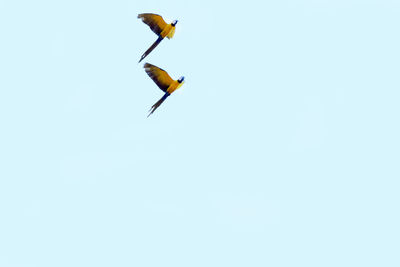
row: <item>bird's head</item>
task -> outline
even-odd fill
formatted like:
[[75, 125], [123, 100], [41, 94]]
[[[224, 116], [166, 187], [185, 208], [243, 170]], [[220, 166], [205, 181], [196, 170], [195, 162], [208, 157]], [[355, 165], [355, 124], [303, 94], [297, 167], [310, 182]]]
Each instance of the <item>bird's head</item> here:
[[174, 20], [171, 24], [173, 26], [175, 26], [178, 22], [178, 20]]
[[183, 76], [179, 78], [178, 81], [180, 83], [184, 83], [184, 77]]

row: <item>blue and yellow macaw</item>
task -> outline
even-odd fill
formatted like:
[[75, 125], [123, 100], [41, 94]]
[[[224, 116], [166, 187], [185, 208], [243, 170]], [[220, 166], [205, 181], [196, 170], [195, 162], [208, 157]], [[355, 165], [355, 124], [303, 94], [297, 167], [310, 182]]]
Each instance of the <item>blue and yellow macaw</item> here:
[[145, 63], [144, 67], [146, 72], [149, 76], [157, 85], [161, 90], [165, 92], [164, 96], [158, 101], [153, 105], [149, 111], [150, 112], [148, 116], [149, 117], [174, 91], [178, 89], [182, 86], [184, 82], [184, 78], [183, 76], [178, 79], [179, 80], [174, 80], [170, 77], [166, 71], [158, 67], [148, 63]]
[[167, 24], [161, 16], [156, 14], [147, 13], [143, 13], [138, 15], [138, 18], [142, 19], [142, 21], [150, 27], [153, 32], [159, 36], [158, 38], [148, 50], [142, 55], [140, 61], [139, 59], [139, 63], [149, 54], [150, 54], [153, 49], [166, 37], [170, 39], [174, 36], [175, 30], [175, 25], [176, 25], [178, 21], [174, 20], [171, 24]]

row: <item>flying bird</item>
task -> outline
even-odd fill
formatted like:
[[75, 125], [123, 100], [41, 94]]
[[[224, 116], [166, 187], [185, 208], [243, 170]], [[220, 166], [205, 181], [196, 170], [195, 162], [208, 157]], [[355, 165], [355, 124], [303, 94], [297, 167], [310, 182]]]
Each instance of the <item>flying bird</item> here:
[[161, 16], [156, 14], [154, 14], [148, 13], [138, 14], [138, 18], [142, 19], [142, 21], [150, 27], [153, 32], [159, 36], [158, 38], [148, 50], [142, 55], [140, 61], [139, 59], [139, 63], [149, 54], [153, 51], [161, 41], [166, 37], [170, 39], [174, 36], [175, 30], [175, 25], [176, 25], [178, 21], [174, 20], [171, 24], [167, 24]]
[[149, 76], [157, 85], [161, 90], [165, 92], [164, 96], [153, 105], [149, 111], [149, 115], [146, 117], [149, 117], [167, 98], [176, 90], [182, 86], [184, 82], [184, 78], [183, 76], [178, 79], [179, 80], [174, 80], [170, 77], [166, 71], [158, 67], [148, 63], [145, 63], [144, 67], [146, 72]]

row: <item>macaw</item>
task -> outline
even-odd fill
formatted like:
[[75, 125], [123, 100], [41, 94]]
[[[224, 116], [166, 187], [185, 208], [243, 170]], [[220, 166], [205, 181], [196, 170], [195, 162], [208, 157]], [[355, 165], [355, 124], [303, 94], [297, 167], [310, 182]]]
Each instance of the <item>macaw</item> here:
[[142, 19], [142, 21], [150, 27], [153, 32], [159, 36], [158, 38], [148, 50], [142, 55], [140, 61], [139, 59], [139, 63], [149, 54], [150, 54], [153, 49], [166, 37], [170, 39], [174, 36], [175, 30], [175, 25], [176, 25], [178, 21], [174, 20], [171, 24], [167, 24], [164, 20], [160, 15], [148, 13], [143, 13], [145, 14], [140, 14], [139, 13], [138, 18]]
[[182, 86], [184, 82], [184, 78], [183, 76], [178, 79], [179, 80], [174, 80], [170, 77], [166, 71], [158, 67], [148, 63], [145, 63], [144, 67], [146, 72], [149, 76], [157, 85], [161, 90], [165, 92], [164, 96], [152, 106], [147, 117], [149, 117], [174, 91], [178, 89]]

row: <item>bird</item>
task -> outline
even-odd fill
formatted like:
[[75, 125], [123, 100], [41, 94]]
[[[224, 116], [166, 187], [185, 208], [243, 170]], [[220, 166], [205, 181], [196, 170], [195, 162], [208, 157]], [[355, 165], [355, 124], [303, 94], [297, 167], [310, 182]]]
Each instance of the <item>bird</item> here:
[[178, 22], [178, 20], [174, 20], [171, 24], [167, 24], [162, 17], [162, 16], [156, 14], [148, 13], [142, 13], [144, 14], [139, 14], [138, 17], [140, 19], [146, 24], [150, 27], [153, 32], [158, 35], [158, 38], [153, 44], [141, 57], [139, 61], [139, 63], [149, 54], [153, 51], [162, 40], [166, 37], [170, 39], [174, 36], [175, 32], [175, 27]]
[[165, 92], [165, 93], [161, 99], [159, 100], [150, 108], [149, 113], [147, 117], [148, 117], [167, 99], [174, 91], [178, 89], [182, 86], [184, 82], [184, 78], [183, 76], [181, 77], [177, 80], [173, 80], [166, 71], [160, 68], [149, 63], [145, 63], [144, 66], [145, 70], [148, 75], [157, 85], [161, 90]]

